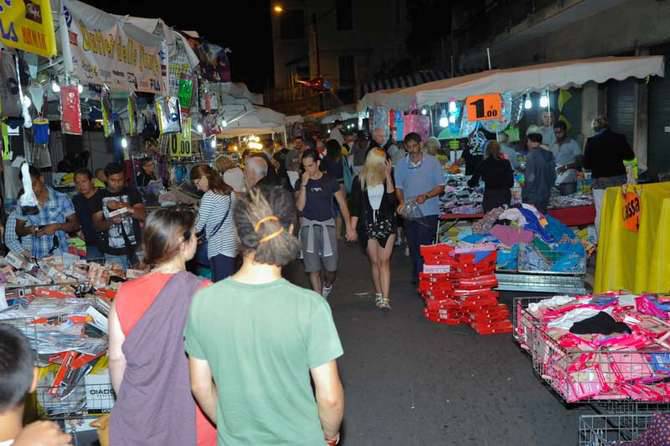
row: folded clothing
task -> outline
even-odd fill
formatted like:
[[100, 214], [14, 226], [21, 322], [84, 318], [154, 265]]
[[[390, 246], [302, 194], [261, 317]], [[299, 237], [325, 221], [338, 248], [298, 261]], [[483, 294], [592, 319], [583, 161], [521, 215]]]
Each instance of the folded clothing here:
[[497, 238], [500, 242], [509, 247], [519, 244], [527, 244], [532, 242], [534, 238], [533, 232], [526, 230], [509, 226], [501, 225], [496, 225], [491, 229], [490, 233]]

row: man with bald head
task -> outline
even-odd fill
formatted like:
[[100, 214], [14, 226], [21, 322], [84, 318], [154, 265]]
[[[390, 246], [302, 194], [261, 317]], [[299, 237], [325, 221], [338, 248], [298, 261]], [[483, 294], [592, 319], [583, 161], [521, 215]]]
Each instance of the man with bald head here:
[[254, 187], [260, 182], [267, 176], [269, 167], [268, 164], [262, 157], [253, 156], [248, 158], [246, 164], [244, 173], [245, 181], [248, 190], [250, 190]]

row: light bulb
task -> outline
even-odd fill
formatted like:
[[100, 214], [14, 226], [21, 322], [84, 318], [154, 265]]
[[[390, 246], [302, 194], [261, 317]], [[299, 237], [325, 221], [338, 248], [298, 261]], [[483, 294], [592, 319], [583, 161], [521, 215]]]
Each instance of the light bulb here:
[[56, 80], [52, 80], [51, 84], [51, 88], [54, 93], [59, 93], [61, 89], [59, 84], [58, 84]]
[[439, 126], [442, 128], [444, 128], [448, 127], [449, 123], [449, 120], [445, 111], [446, 110], [442, 110], [439, 120]]
[[127, 149], [129, 144], [127, 138], [123, 137], [121, 140], [121, 146], [123, 149]]
[[221, 126], [225, 128], [226, 127], [228, 126], [228, 123], [224, 118], [221, 122]]
[[197, 124], [196, 129], [197, 132], [199, 133], [203, 133], [204, 129], [203, 125], [201, 124]]
[[457, 111], [457, 106], [456, 102], [450, 100], [448, 108], [450, 113], [456, 113]]
[[213, 149], [216, 149], [217, 147], [217, 141], [215, 136], [214, 139], [213, 137], [210, 143], [210, 147]]
[[542, 95], [540, 99], [540, 106], [543, 108], [548, 108], [549, 106], [549, 97], [546, 95]]
[[22, 99], [23, 104], [26, 108], [30, 108], [30, 107], [32, 104], [31, 98], [27, 96], [23, 96]]
[[80, 94], [82, 94], [84, 90], [84, 88], [80, 83], [77, 88], [78, 88], [79, 95]]
[[525, 101], [524, 104], [524, 108], [528, 110], [532, 108], [533, 105], [531, 100], [530, 97], [527, 96]]
[[422, 108], [421, 110], [421, 114], [424, 116], [426, 116], [428, 114], [428, 110], [426, 108]]

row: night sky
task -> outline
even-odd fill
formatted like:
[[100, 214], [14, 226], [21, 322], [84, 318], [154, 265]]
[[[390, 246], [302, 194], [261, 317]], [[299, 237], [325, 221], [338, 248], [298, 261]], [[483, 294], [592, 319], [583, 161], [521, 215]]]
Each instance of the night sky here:
[[272, 44], [270, 14], [270, 0], [239, 0], [232, 2], [214, 2], [203, 0], [174, 1], [156, 0], [82, 0], [86, 3], [112, 13], [151, 18], [159, 17], [176, 29], [195, 30], [208, 41], [232, 49], [230, 56], [233, 81], [246, 83], [252, 91], [262, 93], [273, 79]]

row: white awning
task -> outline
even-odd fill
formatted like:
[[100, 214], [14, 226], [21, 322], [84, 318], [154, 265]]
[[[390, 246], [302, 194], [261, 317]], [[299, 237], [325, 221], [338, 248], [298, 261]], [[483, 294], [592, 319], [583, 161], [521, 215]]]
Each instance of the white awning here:
[[664, 76], [664, 56], [645, 56], [643, 57], [608, 57], [557, 62], [506, 69], [492, 70], [455, 78], [432, 82], [405, 89], [383, 90], [366, 95], [358, 104], [358, 109], [363, 110], [369, 107], [380, 106], [402, 110], [408, 110], [414, 103], [418, 106], [428, 106], [453, 100], [462, 100], [471, 95], [501, 92], [523, 93], [574, 87], [578, 87], [588, 82], [603, 83], [611, 79], [622, 80], [632, 77], [642, 79], [653, 75]]
[[234, 106], [228, 106], [224, 107], [223, 116], [230, 121], [227, 126], [218, 133], [218, 137], [224, 137], [241, 136], [255, 134], [257, 135], [275, 133], [281, 133], [285, 132], [286, 116], [269, 108], [250, 105], [246, 111]]

